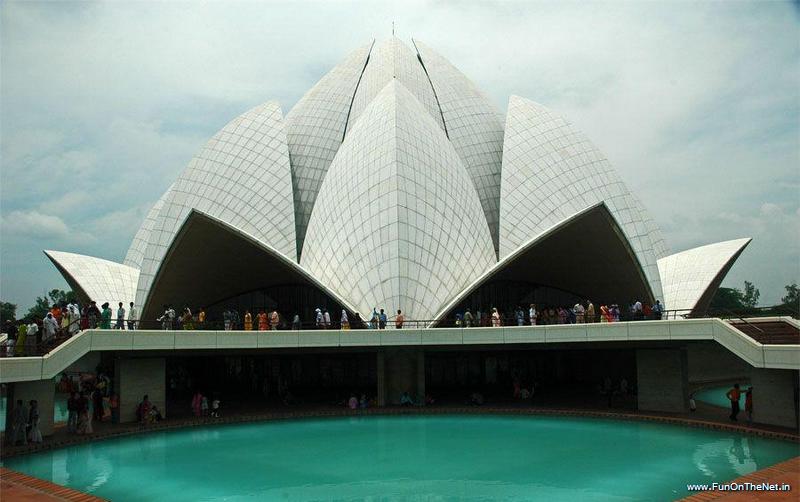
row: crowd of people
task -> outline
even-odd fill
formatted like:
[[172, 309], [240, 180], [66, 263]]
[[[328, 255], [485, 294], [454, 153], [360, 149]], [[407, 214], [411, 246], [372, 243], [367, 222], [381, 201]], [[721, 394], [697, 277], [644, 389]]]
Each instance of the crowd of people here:
[[10, 436], [8, 440], [11, 445], [26, 445], [30, 442], [35, 443], [41, 443], [43, 440], [39, 424], [40, 420], [40, 415], [37, 400], [32, 400], [27, 404], [22, 400], [17, 400], [15, 405], [11, 411], [10, 418], [11, 416], [9, 431]]
[[519, 305], [508, 314], [501, 313], [496, 307], [487, 312], [477, 308], [474, 314], [468, 307], [464, 312], [457, 313], [455, 319], [455, 327], [488, 327], [565, 324], [599, 323], [607, 323], [636, 320], [660, 320], [665, 312], [663, 305], [658, 299], [653, 306], [638, 300], [629, 305], [627, 311], [623, 312], [617, 304], [595, 306], [590, 299], [584, 302], [579, 302], [572, 306], [550, 306], [539, 308], [534, 304], [530, 304], [526, 310]]
[[[312, 322], [304, 322], [299, 313], [294, 313], [289, 320], [276, 309], [268, 312], [264, 309], [252, 312], [247, 308], [242, 315], [237, 309], [229, 307], [222, 312], [222, 322], [209, 322], [205, 308], [198, 308], [194, 314], [188, 306], [178, 313], [172, 305], [164, 305], [163, 313], [155, 320], [163, 330], [175, 330], [214, 329], [256, 331], [315, 329], [385, 329], [391, 325], [396, 329], [403, 329], [407, 319], [400, 308], [391, 316], [382, 308], [374, 308], [365, 320], [358, 311], [351, 317], [343, 308], [337, 319], [325, 308], [315, 308]], [[119, 301], [115, 313], [107, 301], [98, 307], [94, 300], [82, 306], [76, 302], [54, 305], [41, 321], [6, 321], [3, 328], [8, 337], [2, 355], [6, 357], [37, 355], [84, 329], [92, 328], [130, 330], [139, 329], [142, 323], [134, 302], [130, 302], [127, 308]], [[534, 303], [523, 309], [520, 305], [503, 313], [497, 308], [458, 311], [451, 324], [445, 320], [441, 325], [454, 325], [458, 327], [487, 327], [590, 323], [608, 323], [633, 320], [661, 320], [666, 310], [658, 299], [652, 306], [637, 300], [623, 310], [616, 304], [595, 306], [591, 300], [570, 306], [546, 306], [539, 308]], [[431, 321], [423, 320], [424, 325]]]

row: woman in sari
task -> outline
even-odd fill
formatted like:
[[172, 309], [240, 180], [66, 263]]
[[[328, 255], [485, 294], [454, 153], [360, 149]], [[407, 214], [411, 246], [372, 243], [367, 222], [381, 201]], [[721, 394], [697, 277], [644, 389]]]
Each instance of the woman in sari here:
[[268, 317], [263, 309], [257, 314], [258, 326], [258, 331], [265, 331], [269, 329]]
[[607, 306], [605, 305], [601, 305], [600, 310], [600, 322], [603, 323], [609, 322], [613, 322], [613, 319], [609, 310]]

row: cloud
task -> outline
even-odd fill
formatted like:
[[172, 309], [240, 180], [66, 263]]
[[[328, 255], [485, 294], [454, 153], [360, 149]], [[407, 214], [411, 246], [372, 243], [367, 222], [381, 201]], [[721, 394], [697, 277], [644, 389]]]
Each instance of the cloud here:
[[800, 79], [797, 6], [789, 2], [665, 3], [390, 2], [273, 2], [192, 4], [151, 2], [67, 3], [0, 2], [0, 57], [4, 63], [0, 79], [0, 190], [4, 232], [12, 214], [51, 216], [69, 228], [70, 236], [54, 242], [29, 235], [3, 240], [0, 250], [3, 294], [25, 305], [35, 297], [31, 284], [60, 280], [46, 259], [31, 260], [43, 247], [68, 246], [69, 250], [120, 260], [145, 213], [205, 141], [227, 122], [252, 106], [275, 98], [286, 114], [306, 90], [350, 51], [374, 38], [388, 38], [394, 20], [398, 36], [407, 42], [413, 36], [437, 50], [476, 83], [503, 113], [510, 93], [533, 99], [568, 117], [600, 147], [653, 214], [673, 251], [750, 234], [755, 239], [731, 272], [730, 281], [753, 280], [761, 287], [763, 304], [778, 300], [784, 283], [800, 279], [797, 239], [797, 230]]
[[7, 236], [28, 236], [58, 239], [68, 236], [70, 232], [68, 227], [61, 218], [52, 215], [44, 214], [34, 211], [13, 211], [8, 214], [2, 216], [2, 222], [3, 233]]

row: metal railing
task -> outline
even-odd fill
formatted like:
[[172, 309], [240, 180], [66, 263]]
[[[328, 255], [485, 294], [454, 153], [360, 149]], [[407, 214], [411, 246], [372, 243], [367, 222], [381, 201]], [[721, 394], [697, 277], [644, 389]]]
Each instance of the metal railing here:
[[[295, 323], [283, 319], [274, 327], [270, 324], [264, 324], [257, 321], [247, 323], [240, 319], [228, 321], [215, 319], [200, 321], [193, 318], [190, 322], [183, 322], [179, 317], [168, 322], [161, 318], [153, 319], [125, 320], [120, 326], [114, 319], [110, 324], [111, 328], [102, 328], [102, 322], [87, 322], [86, 318], [79, 319], [66, 326], [60, 327], [52, 337], [44, 338], [42, 328], [34, 335], [36, 340], [32, 340], [27, 333], [23, 342], [17, 345], [17, 338], [12, 336], [0, 344], [0, 357], [14, 357], [41, 356], [51, 351], [84, 329], [101, 329], [129, 331], [156, 330], [200, 331], [277, 332], [308, 330], [376, 330], [421, 329], [431, 327], [434, 323], [437, 328], [458, 328], [462, 329], [519, 326], [532, 326], [530, 319], [524, 316], [521, 325], [516, 315], [501, 315], [499, 320], [491, 318], [489, 314], [483, 314], [479, 320], [476, 315], [471, 321], [458, 317], [453, 317], [435, 320], [431, 319], [405, 319], [399, 327], [395, 317], [387, 318], [386, 322], [367, 320], [351, 320], [345, 325], [338, 321], [329, 323], [305, 322]], [[621, 315], [619, 319], [605, 318], [597, 312], [591, 319], [588, 315], [560, 318], [543, 316], [537, 319], [535, 326], [617, 322], [678, 319], [687, 317], [688, 311], [680, 310], [663, 311], [660, 316], [656, 315], [649, 316], [629, 314]]]

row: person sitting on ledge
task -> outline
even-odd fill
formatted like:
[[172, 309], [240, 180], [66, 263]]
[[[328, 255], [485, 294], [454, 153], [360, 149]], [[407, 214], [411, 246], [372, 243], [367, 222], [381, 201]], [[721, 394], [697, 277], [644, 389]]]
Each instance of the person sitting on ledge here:
[[400, 401], [400, 405], [403, 406], [412, 406], [415, 404], [413, 400], [410, 396], [408, 392], [406, 390], [401, 396]]
[[137, 420], [141, 423], [146, 424], [150, 419], [150, 413], [152, 406], [149, 400], [149, 395], [144, 395], [142, 400], [137, 409]]

